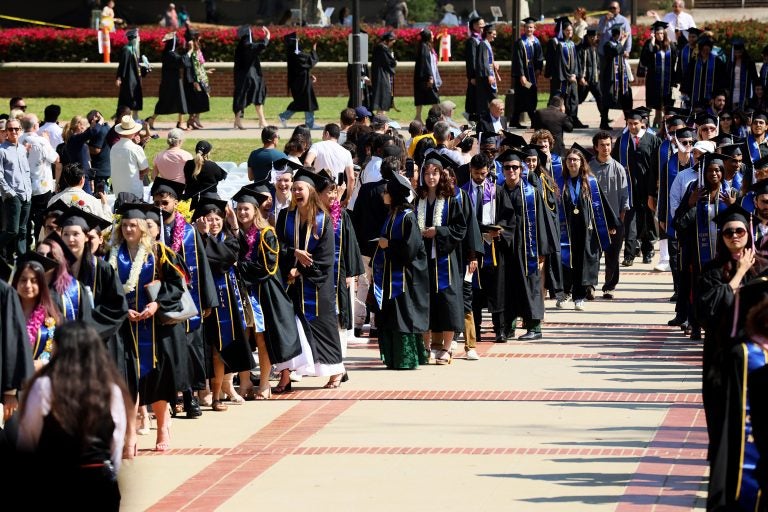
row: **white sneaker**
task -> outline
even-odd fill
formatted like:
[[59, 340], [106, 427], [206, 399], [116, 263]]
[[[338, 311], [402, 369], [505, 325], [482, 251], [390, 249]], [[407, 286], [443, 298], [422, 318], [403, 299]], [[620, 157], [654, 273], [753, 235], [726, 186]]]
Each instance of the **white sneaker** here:
[[479, 356], [476, 351], [475, 349], [469, 349], [466, 353], [466, 359], [469, 360], [479, 360]]
[[653, 270], [657, 272], [668, 272], [672, 271], [670, 266], [669, 261], [661, 261], [655, 266], [654, 266]]
[[295, 371], [291, 371], [290, 374], [290, 381], [293, 382], [301, 382], [303, 378], [303, 376], [297, 372]]
[[559, 309], [563, 309], [564, 307], [565, 300], [558, 299], [556, 302], [556, 307]]
[[583, 311], [585, 309], [584, 306], [584, 300], [576, 300], [575, 303], [575, 310]]
[[283, 128], [287, 128], [287, 120], [285, 119], [280, 116], [278, 116], [279, 121], [281, 125]]

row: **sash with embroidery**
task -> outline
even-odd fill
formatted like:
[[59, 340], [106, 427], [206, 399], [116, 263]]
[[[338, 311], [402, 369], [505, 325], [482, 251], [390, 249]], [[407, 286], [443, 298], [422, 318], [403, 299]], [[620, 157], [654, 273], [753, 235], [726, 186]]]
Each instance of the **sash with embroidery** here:
[[[316, 249], [325, 227], [326, 217], [325, 213], [321, 210], [317, 212], [315, 220], [317, 225], [316, 232], [312, 233], [310, 224], [307, 228], [307, 233], [303, 241], [300, 238], [300, 232], [299, 217], [295, 208], [287, 213], [285, 225], [285, 239], [294, 241], [294, 249], [307, 250], [310, 254]], [[306, 319], [309, 321], [316, 319], [319, 313], [319, 304], [317, 300], [318, 292], [318, 287], [310, 281], [300, 276], [296, 279], [301, 281], [301, 307]]]
[[751, 341], [740, 344], [744, 360], [742, 370], [742, 383], [743, 387], [742, 397], [743, 403], [741, 419], [742, 429], [740, 433], [741, 442], [740, 453], [741, 464], [738, 475], [735, 498], [739, 505], [741, 510], [758, 510], [758, 505], [761, 499], [760, 485], [756, 473], [756, 468], [760, 455], [754, 440], [750, 403], [747, 392], [749, 374], [765, 366], [768, 362], [768, 354], [759, 344]]
[[[134, 352], [138, 357], [139, 374], [140, 378], [146, 375], [155, 367], [157, 362], [154, 338], [154, 318], [137, 322], [129, 322], [129, 328], [131, 332]], [[135, 289], [124, 294], [129, 308], [138, 311], [143, 311], [148, 303], [149, 299], [144, 287], [153, 281], [156, 272], [154, 255], [150, 253], [142, 266]], [[118, 249], [117, 260], [117, 274], [122, 284], [126, 283], [130, 273], [132, 262], [127, 246], [124, 242]]]
[[630, 168], [628, 164], [629, 158], [629, 151], [632, 146], [631, 135], [628, 130], [621, 134], [619, 145], [619, 158], [620, 162], [624, 168], [627, 175], [627, 179], [629, 200], [630, 209], [633, 205], [633, 193], [632, 176]]
[[503, 166], [500, 161], [494, 160], [494, 162], [496, 170], [496, 183], [503, 184], [505, 179], [504, 177], [503, 170]]
[[[714, 206], [713, 218], [722, 210], [724, 210], [727, 206], [724, 202], [717, 200], [713, 205], [710, 201], [708, 194], [705, 200], [700, 199], [695, 206], [696, 210], [697, 259], [700, 269], [715, 256], [716, 240], [712, 240], [710, 236], [710, 222], [712, 222], [709, 213], [709, 206]], [[689, 190], [694, 190], [698, 183], [694, 181], [690, 186]]]
[[49, 358], [52, 351], [52, 345], [55, 333], [55, 326], [49, 327], [43, 322], [39, 327], [35, 342], [32, 350], [33, 360], [38, 360], [44, 352], [48, 352]]
[[525, 254], [527, 263], [526, 268], [526, 275], [536, 274], [538, 271], [538, 247], [537, 214], [535, 188], [524, 180], [520, 180], [521, 195], [523, 208], [523, 216], [525, 220], [523, 224], [523, 242], [525, 245]]
[[[214, 274], [214, 282], [220, 305], [214, 311], [218, 325], [218, 348], [220, 352], [236, 340], [236, 329], [247, 330], [243, 305], [243, 298], [240, 291], [234, 265], [220, 275]], [[216, 237], [219, 242], [224, 242], [223, 232]]]
[[693, 84], [691, 98], [694, 104], [698, 103], [703, 100], [707, 100], [711, 99], [713, 90], [715, 66], [715, 55], [710, 53], [706, 66], [706, 73], [704, 77], [704, 90], [701, 92], [703, 71], [701, 60], [697, 58], [695, 62]]
[[671, 53], [670, 48], [664, 51], [660, 50], [655, 53], [655, 78], [657, 91], [660, 91], [662, 100], [663, 99], [671, 96], [671, 86], [672, 70], [670, 69], [671, 63]]
[[[200, 283], [199, 268], [196, 231], [190, 224], [185, 222], [183, 237], [180, 254], [183, 258], [188, 268], [189, 276], [188, 288], [190, 293], [199, 312], [203, 311], [200, 298]], [[186, 322], [186, 332], [191, 332], [199, 328], [201, 324], [201, 317], [199, 314]]]
[[[372, 266], [374, 295], [380, 309], [384, 301], [394, 300], [405, 291], [405, 266], [394, 266], [387, 249], [383, 249], [377, 246], [376, 250], [372, 259]], [[381, 238], [386, 238], [389, 242], [404, 239], [404, 217], [413, 210], [404, 209], [389, 217], [382, 227], [380, 234]]]
[[64, 318], [68, 321], [73, 321], [78, 319], [81, 297], [81, 291], [80, 284], [76, 279], [72, 279], [72, 281], [61, 298], [62, 302]]

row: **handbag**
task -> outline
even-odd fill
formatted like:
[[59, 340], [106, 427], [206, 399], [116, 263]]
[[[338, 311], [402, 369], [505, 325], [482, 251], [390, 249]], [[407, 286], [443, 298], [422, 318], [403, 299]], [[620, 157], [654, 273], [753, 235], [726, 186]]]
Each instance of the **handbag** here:
[[[184, 280], [182, 280], [183, 292], [179, 302], [183, 308], [179, 311], [164, 311], [158, 310], [156, 315], [163, 324], [171, 325], [184, 322], [200, 314], [192, 296]], [[151, 302], [156, 302], [161, 285], [160, 280], [155, 280], [144, 286]]]

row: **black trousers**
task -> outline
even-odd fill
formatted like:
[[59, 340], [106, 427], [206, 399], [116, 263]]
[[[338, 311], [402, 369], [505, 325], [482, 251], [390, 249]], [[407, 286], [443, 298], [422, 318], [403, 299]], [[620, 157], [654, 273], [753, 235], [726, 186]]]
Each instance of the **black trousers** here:
[[[618, 225], [616, 234], [611, 239], [611, 246], [604, 252], [605, 256], [605, 281], [602, 288], [603, 292], [608, 291], [614, 291], [619, 281], [620, 270], [620, 266], [619, 262], [621, 246], [623, 239], [623, 225]], [[625, 211], [625, 215], [629, 213]]]
[[599, 83], [595, 83], [579, 87], [579, 104], [583, 103], [590, 92], [592, 93], [599, 111], [601, 119], [601, 123], [608, 123], [608, 109], [605, 104]]
[[655, 224], [652, 211], [648, 208], [647, 204], [635, 204], [630, 210], [625, 213], [624, 226], [624, 259], [634, 260], [638, 247], [643, 255], [649, 255], [653, 250], [653, 245], [657, 237]]
[[48, 202], [54, 193], [48, 191], [47, 193], [31, 196], [31, 207], [27, 227], [27, 248], [29, 249], [33, 247], [33, 242], [36, 241], [41, 229], [43, 225], [43, 221]]

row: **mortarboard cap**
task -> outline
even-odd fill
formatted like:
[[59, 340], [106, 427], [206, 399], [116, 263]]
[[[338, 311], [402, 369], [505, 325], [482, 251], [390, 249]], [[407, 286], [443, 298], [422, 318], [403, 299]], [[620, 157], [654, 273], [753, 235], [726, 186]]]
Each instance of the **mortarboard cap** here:
[[42, 268], [43, 272], [47, 272], [56, 268], [60, 265], [57, 261], [33, 251], [28, 251], [17, 258], [16, 269], [18, 271], [25, 264], [29, 263], [35, 266]]
[[493, 144], [495, 145], [498, 140], [498, 135], [493, 132], [476, 132], [471, 136], [478, 139], [480, 145], [489, 144]]
[[699, 39], [698, 39], [697, 43], [699, 47], [707, 46], [711, 48], [714, 47], [714, 41], [709, 37], [706, 36]]
[[125, 32], [125, 35], [128, 40], [130, 40], [134, 39], [139, 36], [139, 30], [136, 28], [129, 30]]
[[65, 259], [70, 266], [77, 262], [77, 258], [56, 231], [52, 231], [45, 239], [44, 242], [54, 242], [60, 247]]
[[427, 153], [424, 165], [430, 164], [437, 165], [444, 170], [450, 168], [455, 170], [460, 166], [449, 158], [433, 150], [433, 151]]
[[651, 26], [651, 28], [655, 31], [662, 30], [666, 29], [669, 25], [667, 22], [661, 21], [655, 21]]
[[207, 198], [218, 197], [217, 188], [217, 184], [212, 184], [192, 195], [185, 194], [185, 199], [191, 199], [190, 209], [192, 210], [196, 209], [199, 202], [202, 198]]
[[191, 221], [193, 222], [209, 213], [218, 209], [222, 212], [226, 212], [227, 201], [220, 198], [218, 196], [208, 195], [204, 195], [198, 199]]
[[640, 108], [635, 108], [627, 113], [626, 118], [628, 120], [632, 119], [633, 120], [641, 120], [648, 116], [647, 115], [644, 110], [638, 109]]
[[703, 156], [702, 161], [702, 169], [706, 170], [710, 165], [715, 164], [723, 166], [726, 160], [730, 159], [729, 157], [720, 153], [713, 152], [711, 153], [707, 153]]
[[768, 194], [768, 177], [755, 183], [750, 186], [749, 190], [754, 192], [756, 196], [761, 195]]
[[385, 41], [390, 41], [396, 39], [394, 32], [390, 31], [386, 31], [381, 37], [382, 40]]
[[696, 125], [700, 126], [710, 124], [718, 125], [719, 121], [716, 115], [709, 112], [703, 112], [697, 116], [695, 120]]
[[503, 163], [510, 161], [522, 161], [522, 160], [517, 151], [513, 149], [508, 149], [501, 154], [495, 159], [500, 162]]
[[688, 34], [692, 34], [698, 36], [700, 36], [702, 32], [702, 30], [698, 28], [694, 27], [690, 27], [692, 28], [687, 29]]
[[592, 36], [597, 35], [598, 28], [597, 30], [597, 28], [593, 26], [589, 26], [586, 31], [586, 35], [588, 36]]
[[316, 191], [319, 193], [325, 190], [331, 185], [335, 184], [335, 179], [327, 169], [322, 169], [316, 173], [319, 176], [324, 179], [317, 184]]
[[268, 198], [269, 194], [266, 194], [260, 191], [255, 190], [248, 185], [241, 188], [231, 199], [237, 203], [248, 203], [258, 207]]
[[682, 128], [675, 131], [675, 136], [677, 139], [688, 138], [695, 138], [695, 133], [693, 129], [687, 127], [683, 128]]
[[312, 171], [302, 167], [294, 173], [294, 182], [302, 182], [306, 183], [311, 186], [317, 190], [323, 188], [324, 184], [325, 178]]
[[689, 115], [690, 111], [689, 109], [678, 107], [667, 107], [666, 110], [666, 114], [670, 115], [685, 116]]
[[242, 38], [251, 34], [251, 27], [248, 25], [243, 25], [237, 28], [237, 36], [238, 38]]
[[280, 158], [282, 159], [275, 160], [272, 164], [273, 169], [284, 172], [289, 171], [299, 170], [302, 166], [301, 164], [289, 159], [285, 158]]
[[521, 23], [524, 24], [536, 23], [537, 20], [536, 19], [531, 17], [527, 17], [527, 18], [521, 20]]
[[53, 215], [60, 216], [63, 212], [69, 208], [69, 205], [62, 200], [63, 199], [59, 199], [46, 208], [46, 215]]
[[742, 144], [738, 143], [732, 143], [728, 144], [725, 144], [719, 147], [718, 151], [727, 156], [732, 157], [743, 155], [743, 149]]
[[719, 147], [725, 145], [729, 145], [734, 143], [733, 137], [731, 134], [727, 134], [721, 133], [716, 136], [709, 139], [715, 143]]
[[681, 126], [685, 125], [685, 118], [679, 115], [673, 115], [665, 120], [665, 124], [669, 127]]
[[111, 222], [90, 212], [84, 210], [76, 206], [70, 206], [57, 218], [57, 225], [61, 228], [69, 226], [80, 226], [86, 234], [89, 231], [98, 227], [103, 230], [112, 225]]
[[745, 226], [749, 226], [750, 222], [751, 214], [739, 205], [737, 204], [732, 204], [713, 218], [713, 222], [721, 229], [727, 223], [733, 221], [739, 221], [745, 224]]
[[528, 143], [522, 136], [506, 130], [501, 130], [504, 137], [499, 145], [510, 147], [521, 148], [527, 145]]
[[152, 210], [160, 210], [152, 204], [144, 202], [124, 202], [118, 208], [115, 213], [121, 215], [123, 219], [129, 219], [146, 220], [148, 217], [148, 213]]
[[398, 173], [395, 173], [392, 179], [387, 180], [386, 186], [388, 192], [391, 196], [404, 197], [408, 197], [413, 190], [410, 181], [405, 177]]
[[589, 162], [592, 158], [592, 153], [591, 153], [585, 148], [579, 144], [575, 142], [571, 145], [570, 151], [577, 151], [582, 154], [585, 159], [585, 162]]
[[183, 196], [183, 192], [186, 184], [166, 179], [158, 176], [154, 181], [151, 188], [151, 195], [154, 196], [157, 194], [168, 194], [180, 200]]
[[733, 50], [734, 49], [744, 49], [745, 45], [745, 41], [741, 37], [737, 37], [731, 40]]
[[768, 155], [766, 155], [753, 162], [753, 166], [755, 170], [761, 170], [767, 167], [768, 167]]

